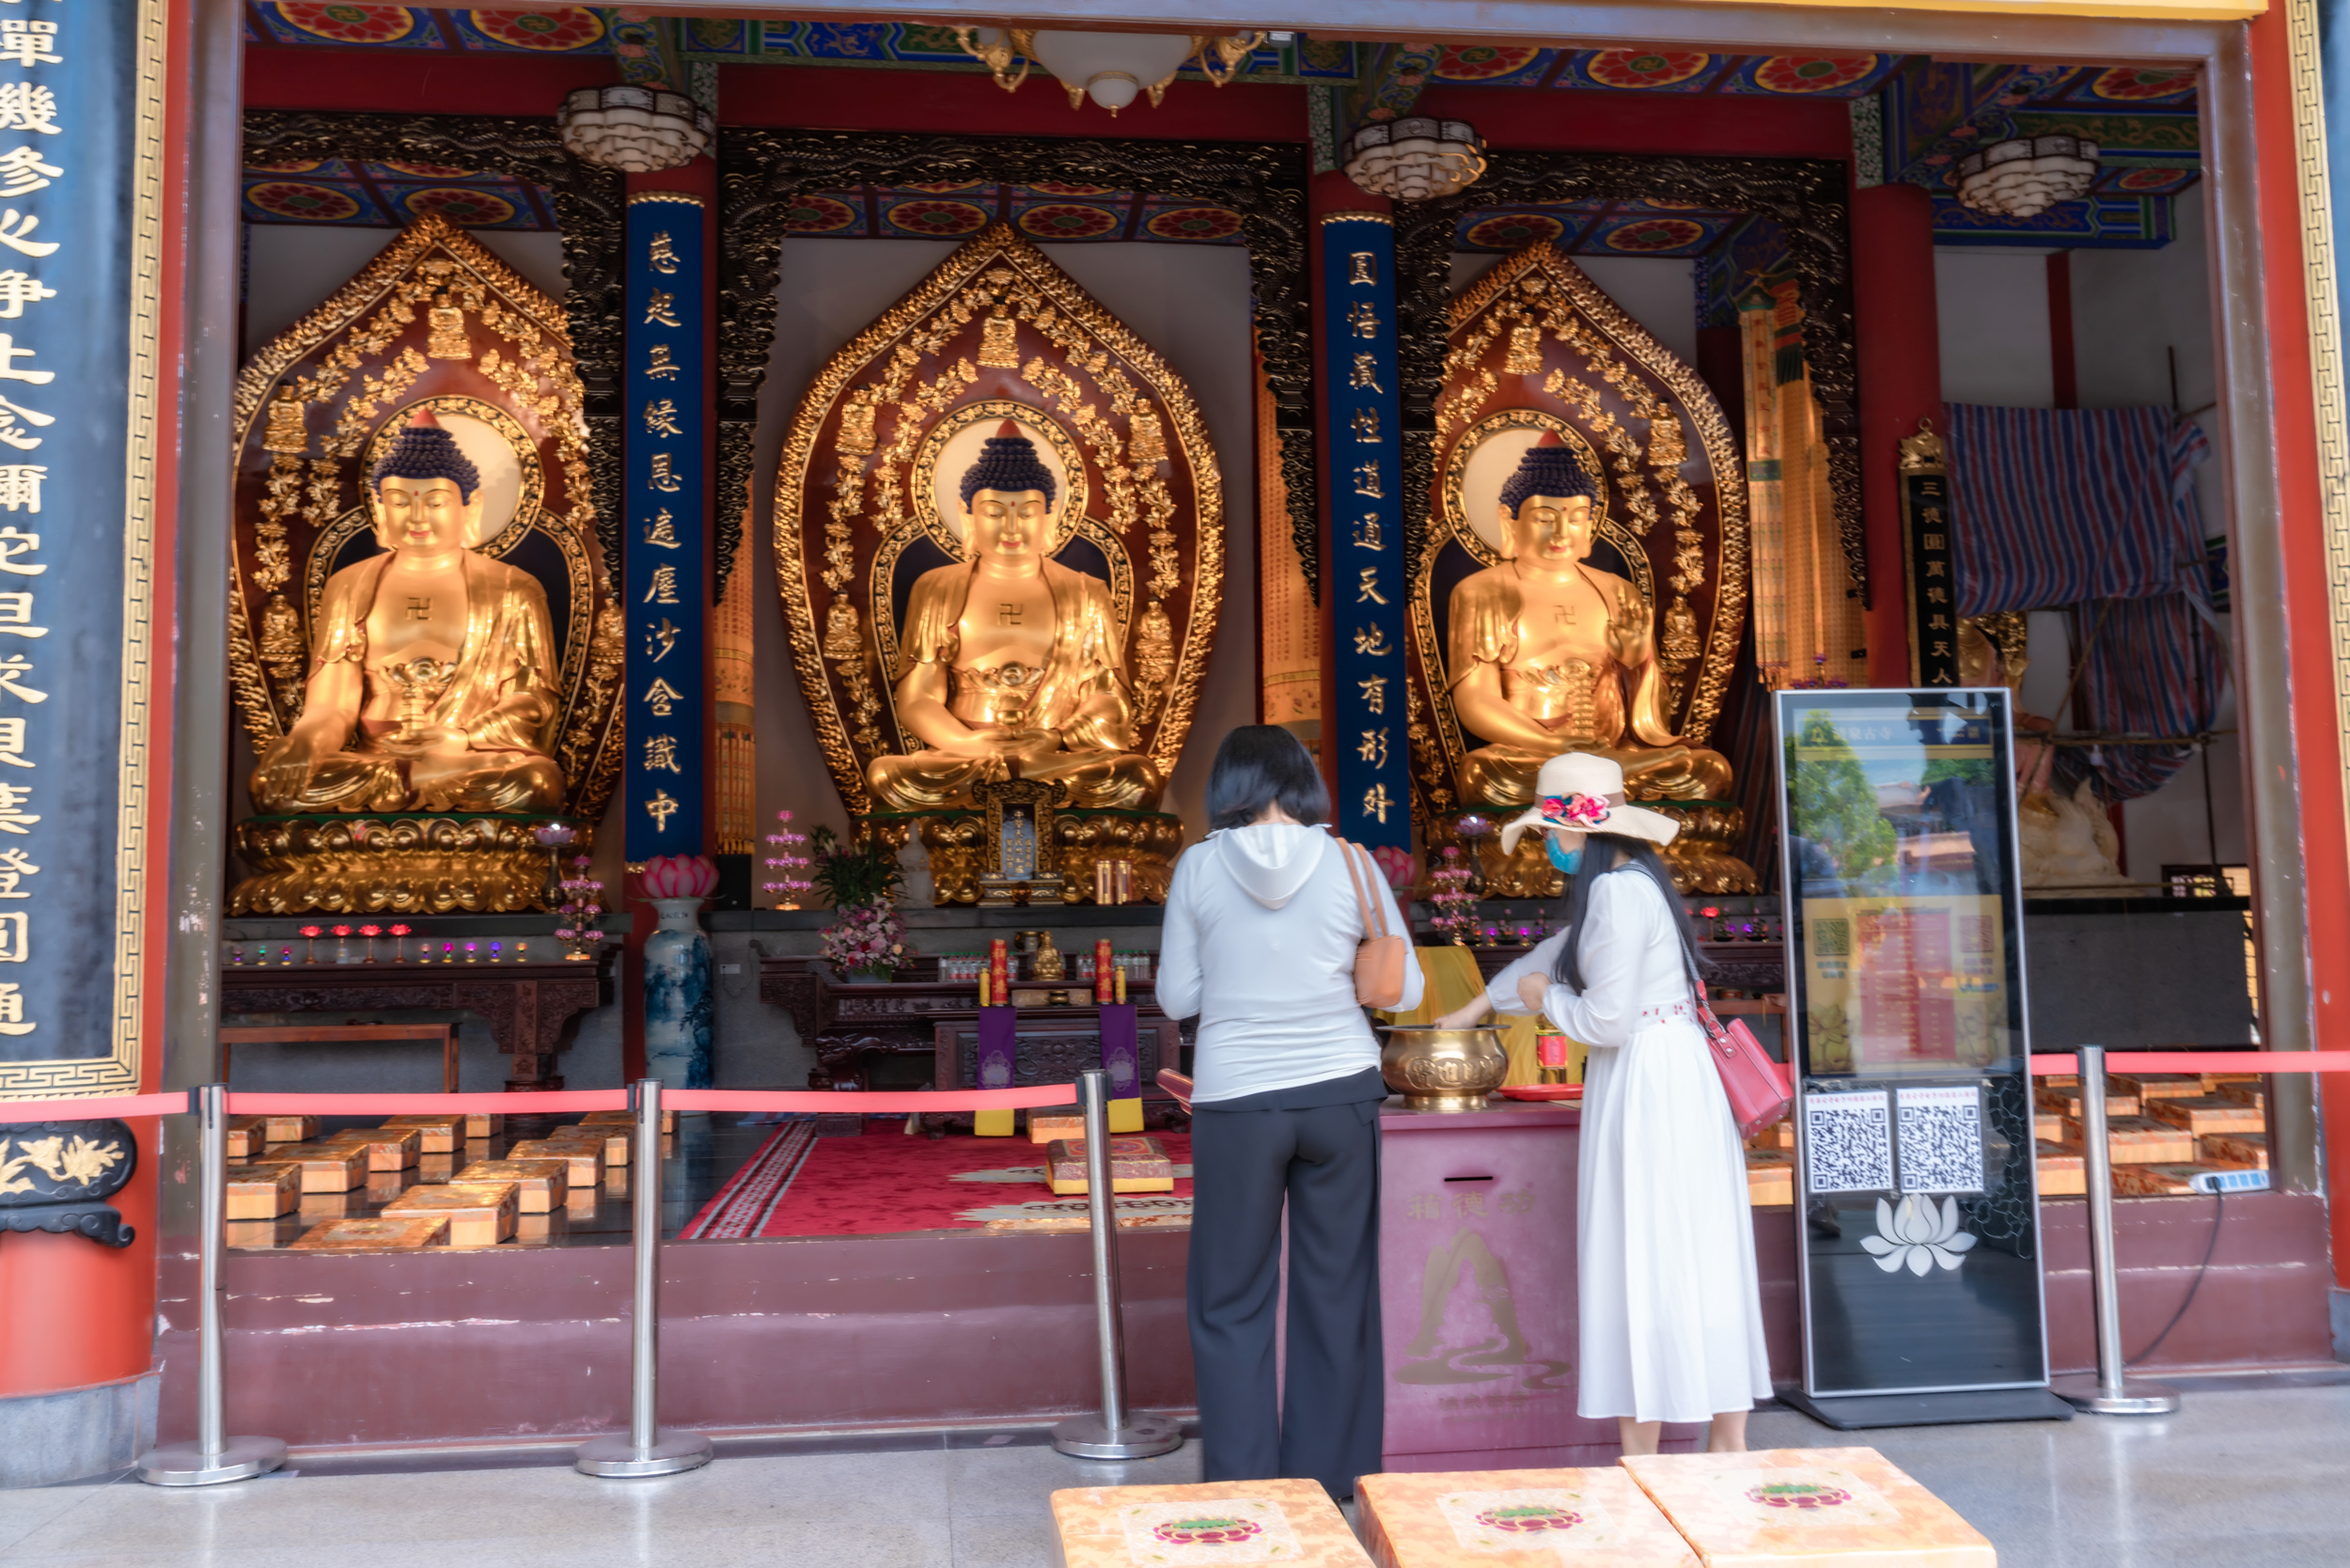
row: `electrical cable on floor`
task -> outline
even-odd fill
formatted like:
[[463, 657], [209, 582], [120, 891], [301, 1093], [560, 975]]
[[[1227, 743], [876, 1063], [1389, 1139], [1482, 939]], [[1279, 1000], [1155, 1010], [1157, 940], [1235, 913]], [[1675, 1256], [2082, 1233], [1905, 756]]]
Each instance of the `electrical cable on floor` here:
[[2185, 1297], [2170, 1320], [2150, 1344], [2137, 1356], [2124, 1360], [2124, 1369], [2141, 1364], [2155, 1353], [2183, 1319], [2192, 1303], [2215, 1255], [2224, 1214], [2224, 1193], [2214, 1191], [2215, 1212], [2205, 1253]]

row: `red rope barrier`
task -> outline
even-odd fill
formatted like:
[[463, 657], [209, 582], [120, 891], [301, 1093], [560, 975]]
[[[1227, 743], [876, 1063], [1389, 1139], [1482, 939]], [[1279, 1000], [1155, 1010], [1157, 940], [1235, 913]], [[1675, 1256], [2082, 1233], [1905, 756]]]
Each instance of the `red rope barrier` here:
[[[2202, 1073], [2207, 1072], [2319, 1073], [2350, 1071], [2350, 1051], [2282, 1052], [2248, 1050], [2178, 1052], [2107, 1052], [2106, 1064], [2107, 1073]], [[2073, 1075], [2078, 1073], [2076, 1055], [2034, 1055], [2030, 1058], [2033, 1076]]]
[[330, 1116], [424, 1115], [465, 1112], [526, 1116], [561, 1112], [619, 1110], [628, 1108], [628, 1095], [621, 1090], [538, 1092], [486, 1092], [449, 1094], [411, 1094], [232, 1093], [227, 1096], [228, 1114], [261, 1114]]
[[188, 1113], [191, 1107], [185, 1091], [140, 1095], [0, 1103], [0, 1125], [33, 1123], [55, 1121], [106, 1120]]
[[1073, 1105], [1079, 1101], [1075, 1084], [1066, 1084], [991, 1090], [846, 1091], [777, 1091], [688, 1090], [663, 1092], [662, 1101], [665, 1109], [715, 1111], [788, 1111], [853, 1114], [867, 1111], [885, 1113], [926, 1111], [936, 1112]]

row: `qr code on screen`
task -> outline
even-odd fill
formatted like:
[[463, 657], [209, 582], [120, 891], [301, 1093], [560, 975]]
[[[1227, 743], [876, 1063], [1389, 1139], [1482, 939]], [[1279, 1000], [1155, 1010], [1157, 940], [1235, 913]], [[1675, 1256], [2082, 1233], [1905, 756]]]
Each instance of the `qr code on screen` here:
[[1807, 1095], [1804, 1100], [1804, 1140], [1808, 1191], [1814, 1193], [1888, 1191], [1894, 1187], [1893, 1154], [1888, 1093], [1877, 1091]]
[[1953, 1193], [1984, 1191], [1983, 1136], [1980, 1092], [1972, 1086], [1954, 1088], [1905, 1088], [1897, 1091], [1899, 1165], [1902, 1191], [1908, 1193]]
[[1838, 917], [1816, 919], [1810, 922], [1809, 934], [1811, 949], [1817, 956], [1849, 957], [1851, 948], [1851, 933], [1849, 919]]

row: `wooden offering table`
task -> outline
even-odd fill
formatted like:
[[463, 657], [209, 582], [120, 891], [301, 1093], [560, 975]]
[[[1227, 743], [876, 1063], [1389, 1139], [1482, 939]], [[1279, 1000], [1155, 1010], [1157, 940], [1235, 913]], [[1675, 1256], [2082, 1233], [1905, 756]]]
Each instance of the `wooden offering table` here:
[[224, 966], [220, 972], [225, 994], [223, 1011], [231, 1014], [304, 1013], [342, 1014], [340, 1022], [356, 1026], [382, 1021], [373, 1015], [407, 1010], [463, 1011], [486, 1018], [502, 1052], [513, 1057], [513, 1069], [504, 1085], [509, 1091], [559, 1090], [564, 1079], [554, 1071], [556, 1057], [574, 1038], [581, 1015], [613, 1001], [614, 949], [604, 948], [593, 962], [437, 964], [394, 963]]

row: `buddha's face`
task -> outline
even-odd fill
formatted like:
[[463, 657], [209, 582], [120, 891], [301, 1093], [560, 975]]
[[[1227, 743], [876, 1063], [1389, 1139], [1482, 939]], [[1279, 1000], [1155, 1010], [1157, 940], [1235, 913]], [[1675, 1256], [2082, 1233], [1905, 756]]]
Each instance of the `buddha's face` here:
[[1500, 525], [1513, 546], [1512, 555], [1523, 563], [1562, 569], [1588, 557], [1592, 546], [1593, 529], [1592, 504], [1589, 496], [1562, 497], [1535, 495], [1525, 498], [1513, 515], [1506, 506], [1499, 510]]
[[431, 554], [464, 548], [474, 541], [480, 519], [483, 496], [478, 489], [468, 503], [456, 481], [446, 477], [421, 480], [388, 475], [378, 484], [371, 505], [378, 541], [384, 548]]
[[1034, 570], [1055, 547], [1057, 531], [1051, 505], [1042, 491], [1008, 492], [982, 490], [975, 494], [968, 507], [966, 536], [979, 559], [1001, 567]]

